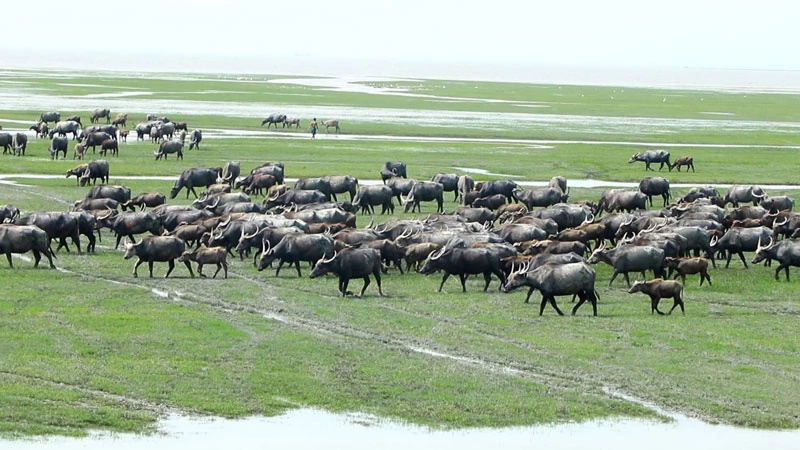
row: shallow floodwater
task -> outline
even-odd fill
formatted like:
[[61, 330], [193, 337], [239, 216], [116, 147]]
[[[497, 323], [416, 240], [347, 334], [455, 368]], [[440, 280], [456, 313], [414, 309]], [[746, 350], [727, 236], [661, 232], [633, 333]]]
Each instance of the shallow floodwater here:
[[470, 450], [481, 450], [500, 445], [505, 450], [540, 448], [549, 450], [570, 449], [599, 449], [612, 447], [616, 450], [673, 450], [680, 448], [712, 450], [765, 449], [797, 449], [800, 445], [800, 431], [767, 431], [712, 425], [678, 415], [673, 423], [662, 423], [640, 420], [591, 421], [587, 423], [503, 428], [484, 428], [444, 431], [403, 424], [362, 414], [334, 414], [314, 409], [303, 408], [291, 411], [284, 415], [270, 418], [254, 417], [238, 420], [170, 415], [158, 426], [161, 432], [152, 436], [125, 434], [94, 433], [88, 438], [54, 438], [19, 441], [0, 441], [0, 449], [45, 449], [49, 450], [94, 449], [169, 449], [176, 450], [281, 448], [318, 450], [327, 448], [357, 450], [428, 448]]

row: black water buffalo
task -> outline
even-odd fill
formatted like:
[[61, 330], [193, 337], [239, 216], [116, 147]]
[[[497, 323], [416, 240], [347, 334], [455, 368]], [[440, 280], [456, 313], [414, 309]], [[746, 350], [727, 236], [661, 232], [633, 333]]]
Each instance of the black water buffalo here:
[[502, 194], [495, 194], [475, 199], [472, 203], [472, 207], [477, 208], [486, 208], [494, 211], [498, 209], [502, 206], [506, 204], [506, 197]]
[[135, 244], [134, 235], [149, 232], [154, 235], [161, 235], [164, 231], [162, 217], [151, 212], [124, 212], [118, 214], [111, 225], [111, 228], [117, 235], [115, 249], [118, 248], [120, 243], [124, 237], [128, 237]]
[[191, 132], [190, 139], [190, 143], [189, 150], [195, 149], [195, 148], [199, 150], [200, 148], [200, 144], [202, 140], [203, 136], [202, 135], [202, 131], [198, 129], [196, 129]]
[[279, 205], [288, 206], [294, 204], [303, 204], [323, 202], [329, 201], [329, 197], [317, 190], [302, 190], [290, 189], [282, 194], [275, 193], [272, 197], [267, 197], [264, 201], [264, 205], [269, 209]]
[[323, 178], [299, 178], [295, 184], [294, 189], [303, 190], [316, 190], [321, 192], [325, 194], [328, 199], [325, 201], [330, 201], [332, 194], [332, 190], [329, 181]]
[[556, 305], [555, 296], [578, 295], [581, 300], [571, 309], [574, 316], [581, 305], [588, 300], [593, 307], [593, 315], [597, 317], [597, 305], [598, 295], [595, 288], [596, 272], [585, 261], [565, 264], [545, 264], [535, 268], [525, 266], [509, 275], [507, 282], [502, 288], [503, 292], [509, 292], [521, 286], [530, 286], [524, 303], [529, 303], [529, 298], [534, 290], [538, 290], [543, 294], [539, 313], [541, 317], [548, 301], [560, 316], [564, 314]]
[[58, 122], [62, 119], [60, 113], [56, 112], [45, 112], [40, 115], [40, 122], [46, 123], [53, 122]]
[[58, 154], [59, 152], [63, 153], [64, 160], [66, 157], [69, 141], [66, 137], [56, 136], [51, 141], [49, 147], [50, 157], [54, 160], [58, 159]]
[[754, 257], [751, 262], [755, 264], [765, 259], [778, 261], [779, 264], [775, 272], [775, 279], [779, 281], [779, 274], [782, 269], [785, 271], [786, 281], [790, 281], [789, 274], [789, 266], [800, 267], [800, 242], [793, 239], [785, 239], [777, 243], [771, 239], [766, 246], [762, 246], [762, 242], [760, 241]]
[[86, 186], [90, 181], [94, 184], [96, 184], [97, 179], [101, 179], [101, 183], [108, 183], [109, 179], [109, 163], [105, 160], [93, 160], [88, 163], [85, 171], [80, 175], [79, 182], [80, 186]]
[[183, 171], [183, 173], [179, 176], [170, 192], [170, 198], [174, 199], [182, 188], [186, 188], [186, 197], [188, 200], [190, 191], [197, 198], [198, 196], [194, 188], [197, 187], [203, 187], [207, 188], [216, 183], [218, 174], [215, 170], [206, 168], [191, 168]]
[[478, 197], [485, 197], [497, 194], [503, 194], [506, 198], [508, 202], [516, 201], [515, 196], [515, 191], [520, 188], [516, 182], [509, 180], [496, 180], [484, 182], [478, 192]]
[[670, 199], [670, 185], [668, 179], [661, 177], [646, 177], [640, 181], [638, 188], [640, 192], [641, 192], [647, 196], [650, 206], [654, 205], [651, 198], [655, 195], [660, 195], [663, 200], [663, 205], [665, 208]]
[[[147, 236], [138, 243], [130, 243], [126, 244], [126, 250], [124, 255], [124, 259], [129, 259], [136, 255], [138, 259], [134, 266], [133, 273], [133, 277], [138, 277], [137, 271], [139, 266], [144, 262], [148, 263], [150, 277], [153, 278], [153, 262], [168, 262], [168, 269], [164, 277], [167, 278], [173, 270], [175, 266], [175, 260], [179, 258], [185, 251], [185, 243], [180, 239], [173, 236]], [[189, 271], [191, 277], [195, 277], [189, 261], [183, 261]]]
[[12, 253], [20, 254], [32, 251], [34, 255], [34, 267], [38, 267], [42, 253], [48, 259], [51, 269], [55, 269], [52, 259], [55, 255], [50, 245], [50, 240], [46, 232], [38, 227], [33, 225], [0, 224], [0, 253], [5, 253], [10, 267], [13, 268]]
[[255, 168], [250, 171], [250, 175], [253, 175], [257, 173], [266, 173], [274, 176], [278, 184], [284, 184], [285, 169], [284, 164], [280, 162], [267, 162]]
[[347, 248], [327, 259], [320, 259], [315, 265], [309, 276], [312, 279], [326, 274], [330, 272], [339, 276], [338, 289], [343, 297], [347, 295], [347, 289], [350, 279], [361, 278], [365, 281], [360, 294], [361, 298], [370, 283], [370, 273], [374, 276], [378, 287], [379, 295], [383, 296], [381, 281], [381, 271], [382, 265], [380, 252], [376, 249], [370, 248]]
[[440, 183], [432, 182], [418, 182], [413, 186], [411, 191], [406, 198], [404, 212], [409, 212], [409, 210], [413, 213], [415, 209], [421, 212], [421, 207], [420, 203], [424, 201], [437, 201], [437, 208], [436, 212], [443, 212], [443, 188]]
[[13, 151], [13, 137], [10, 133], [2, 132], [0, 135], [0, 144], [3, 148], [3, 155]]
[[106, 132], [97, 131], [91, 132], [84, 135], [82, 143], [87, 149], [91, 147], [94, 154], [96, 146], [102, 146], [103, 142], [107, 140], [112, 139], [111, 135]]
[[[76, 246], [80, 255], [81, 249], [79, 237], [80, 233], [77, 217], [74, 216], [67, 212], [36, 212], [14, 219], [13, 223], [19, 225], [34, 225], [45, 231], [49, 240], [56, 239], [63, 240], [70, 237]], [[65, 246], [68, 252], [69, 248]]]
[[28, 136], [24, 133], [18, 132], [12, 136], [12, 145], [14, 150], [14, 154], [18, 156], [24, 156], [27, 148], [28, 140]]
[[[183, 159], [183, 150], [185, 138], [185, 134], [183, 132], [179, 140], [173, 140], [163, 141], [159, 144], [159, 148], [154, 154], [156, 161], [163, 157], [166, 162], [168, 154], [175, 154], [177, 159]], [[216, 176], [215, 179], [216, 182]]]
[[9, 204], [0, 206], [0, 223], [4, 223], [7, 220], [12, 220], [20, 216], [20, 212], [19, 208]]
[[654, 170], [649, 166], [653, 163], [660, 163], [659, 170], [663, 169], [664, 165], [670, 166], [670, 154], [667, 150], [654, 149], [643, 152], [640, 152], [633, 155], [628, 162], [633, 163], [639, 161], [644, 162], [646, 170]]
[[437, 173], [432, 177], [431, 181], [440, 183], [443, 187], [443, 192], [454, 192], [454, 201], [458, 201], [458, 182], [459, 176], [454, 173]]
[[339, 176], [333, 176], [329, 175], [322, 178], [325, 181], [330, 185], [330, 192], [334, 201], [338, 201], [336, 195], [336, 194], [349, 193], [351, 203], [354, 199], [358, 188], [358, 178], [349, 175]]
[[[122, 203], [124, 208], [129, 206], [124, 204], [131, 200], [131, 190], [127, 186], [121, 185], [100, 185], [98, 186], [93, 186], [86, 195], [85, 198], [110, 198]], [[134, 210], [132, 206], [130, 210]]]
[[465, 282], [469, 274], [483, 274], [485, 282], [484, 291], [488, 289], [492, 273], [500, 279], [500, 287], [505, 283], [505, 275], [502, 270], [499, 254], [487, 248], [463, 248], [448, 242], [439, 250], [429, 255], [419, 273], [428, 275], [441, 270], [444, 274], [437, 292], [441, 292], [443, 285], [450, 275], [459, 275], [462, 287], [462, 292], [466, 292]]
[[412, 178], [405, 178], [396, 176], [392, 176], [384, 182], [385, 185], [391, 188], [394, 197], [396, 197], [398, 204], [402, 204], [402, 198], [408, 196], [408, 195], [413, 187], [417, 182], [417, 180]]
[[726, 260], [726, 268], [728, 268], [733, 254], [738, 254], [744, 265], [747, 269], [747, 263], [743, 253], [745, 251], [756, 251], [759, 246], [759, 242], [765, 242], [772, 239], [773, 232], [768, 228], [763, 226], [755, 228], [731, 228], [720, 238], [713, 237], [710, 245], [714, 251], [726, 251], [727, 255]]
[[313, 264], [321, 259], [331, 257], [334, 253], [334, 241], [331, 236], [324, 234], [286, 234], [276, 246], [270, 247], [268, 242], [264, 243], [260, 260], [258, 270], [262, 271], [278, 258], [279, 262], [275, 275], [278, 276], [280, 270], [284, 263], [294, 264], [297, 271], [298, 277], [302, 277], [299, 265], [300, 261], [306, 261]]
[[658, 248], [651, 246], [635, 246], [629, 245], [613, 248], [606, 248], [602, 246], [595, 250], [587, 261], [590, 265], [600, 262], [604, 262], [610, 265], [615, 269], [609, 283], [609, 287], [621, 272], [630, 288], [629, 272], [641, 272], [643, 275], [646, 270], [653, 270], [656, 277], [662, 276], [665, 256], [664, 251]]
[[766, 209], [772, 213], [785, 210], [792, 210], [794, 206], [795, 201], [793, 198], [783, 195], [785, 196], [770, 196], [761, 200], [760, 206]]
[[222, 172], [220, 176], [221, 180], [217, 180], [223, 183], [232, 186], [235, 184], [241, 172], [240, 161], [229, 161], [224, 164]]
[[354, 207], [364, 213], [374, 214], [374, 206], [381, 205], [381, 214], [390, 213], [394, 213], [394, 205], [392, 201], [393, 195], [392, 189], [386, 185], [369, 185], [360, 187], [352, 203]]
[[569, 194], [558, 187], [547, 187], [549, 188], [535, 189], [526, 189], [516, 193], [515, 194], [516, 199], [523, 204], [530, 210], [536, 207], [548, 207], [560, 203], [565, 203], [568, 199]]
[[383, 166], [380, 171], [381, 178], [384, 183], [392, 177], [396, 177], [407, 178], [407, 171], [406, 164], [402, 162], [385, 162]]
[[282, 114], [274, 113], [268, 116], [262, 121], [261, 126], [265, 125], [266, 123], [268, 128], [274, 124], [276, 129], [278, 124], [283, 124], [286, 119], [286, 115]]

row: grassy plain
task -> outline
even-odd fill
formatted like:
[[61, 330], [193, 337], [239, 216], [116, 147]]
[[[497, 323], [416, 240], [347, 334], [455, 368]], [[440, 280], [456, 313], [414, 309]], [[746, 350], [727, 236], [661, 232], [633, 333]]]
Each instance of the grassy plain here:
[[[479, 280], [470, 280], [465, 294], [452, 279], [437, 293], [440, 277], [391, 272], [383, 277], [384, 299], [372, 285], [364, 298], [338, 298], [335, 277], [310, 280], [285, 269], [278, 278], [272, 271], [257, 272], [248, 261], [232, 260], [229, 280], [190, 279], [183, 265], [168, 279], [131, 276], [132, 262], [124, 260], [106, 232], [96, 254], [58, 253], [59, 272], [34, 268], [29, 260], [15, 258], [13, 270], [0, 264], [0, 432], [5, 436], [52, 434], [82, 435], [89, 429], [146, 432], [167, 410], [235, 417], [257, 414], [273, 415], [302, 404], [337, 411], [360, 411], [437, 427], [508, 426], [617, 416], [656, 417], [652, 410], [608, 394], [617, 391], [707, 420], [763, 428], [798, 428], [800, 340], [796, 333], [800, 305], [793, 284], [772, 279], [773, 269], [736, 263], [712, 272], [713, 286], [698, 287], [694, 277], [686, 281], [687, 315], [650, 316], [647, 297], [628, 295], [621, 280], [608, 289], [609, 268], [598, 265], [599, 318], [582, 309], [576, 317], [557, 317], [550, 308], [539, 318], [537, 298], [524, 305], [524, 292], [499, 294], [495, 283], [483, 294]], [[1, 80], [21, 82], [3, 91], [63, 102], [62, 115], [91, 113], [73, 106], [91, 94], [149, 90], [152, 98], [171, 100], [176, 110], [193, 101], [205, 102], [200, 114], [172, 114], [145, 101], [125, 103], [132, 117], [148, 112], [163, 113], [208, 132], [200, 151], [187, 152], [185, 161], [153, 161], [154, 144], [129, 142], [111, 162], [112, 183], [128, 184], [134, 192], [170, 189], [172, 181], [115, 178], [123, 176], [176, 176], [185, 168], [240, 160], [244, 170], [268, 160], [285, 161], [289, 178], [349, 173], [363, 179], [374, 179], [383, 160], [405, 160], [413, 177], [425, 180], [437, 172], [470, 167], [542, 182], [554, 175], [634, 182], [646, 175], [642, 166], [626, 162], [640, 148], [615, 141], [695, 144], [671, 152], [694, 155], [699, 172], [667, 174], [672, 183], [797, 183], [798, 154], [793, 130], [797, 125], [796, 96], [763, 94], [436, 81], [392, 82], [426, 95], [507, 100], [511, 103], [334, 92], [293, 85], [240, 82], [193, 74], [191, 82], [175, 76], [122, 77], [116, 74], [11, 73]], [[243, 102], [263, 105], [263, 112], [308, 108], [342, 108], [343, 135], [311, 141], [303, 129], [255, 137], [213, 138], [213, 129], [257, 130], [261, 119], [214, 112]], [[17, 178], [21, 185], [0, 185], [0, 204], [13, 203], [25, 211], [63, 210], [86, 193], [73, 180]], [[32, 140], [26, 158], [3, 157], [0, 174], [61, 174], [77, 162], [49, 160], [44, 140]], [[410, 125], [402, 118], [420, 110], [497, 115], [490, 129], [464, 121], [446, 125], [436, 120]], [[12, 129], [44, 110], [0, 109], [0, 125]], [[346, 119], [353, 107], [390, 119], [380, 123]], [[467, 140], [478, 137], [568, 140], [544, 144], [530, 141], [486, 142]], [[576, 120], [535, 122], [516, 116], [531, 112]], [[572, 199], [596, 199], [600, 190], [573, 189]], [[431, 142], [402, 136], [461, 137], [451, 142]], [[519, 102], [547, 102], [548, 108], [519, 107]], [[351, 139], [351, 135], [398, 137], [387, 140]], [[716, 121], [700, 129], [682, 120]], [[644, 116], [653, 126], [619, 119]], [[710, 116], [702, 111], [721, 112], [734, 116]], [[164, 274], [164, 265], [156, 265], [156, 277]], [[600, 116], [590, 122], [575, 116]], [[505, 177], [473, 175], [479, 180]]]

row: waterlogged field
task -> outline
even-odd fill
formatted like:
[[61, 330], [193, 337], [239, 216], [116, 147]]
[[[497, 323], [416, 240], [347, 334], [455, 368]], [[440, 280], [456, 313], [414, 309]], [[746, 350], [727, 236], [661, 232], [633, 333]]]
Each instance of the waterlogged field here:
[[[229, 279], [192, 279], [182, 264], [165, 280], [166, 264], [156, 264], [155, 278], [148, 278], [146, 264], [137, 278], [106, 230], [95, 254], [58, 253], [57, 271], [33, 267], [30, 253], [14, 259], [14, 270], [0, 263], [0, 432], [4, 437], [49, 434], [82, 435], [91, 429], [140, 432], [152, 430], [157, 418], [174, 411], [232, 417], [278, 414], [301, 405], [334, 411], [359, 411], [435, 427], [507, 426], [613, 417], [658, 417], [655, 411], [614, 394], [619, 393], [711, 421], [760, 428], [798, 428], [800, 340], [795, 333], [800, 307], [794, 282], [774, 281], [774, 269], [735, 262], [712, 271], [713, 287], [690, 276], [685, 287], [686, 315], [651, 316], [647, 297], [627, 294], [623, 279], [608, 287], [610, 269], [598, 265], [599, 317], [584, 306], [575, 317], [559, 317], [549, 307], [538, 317], [538, 293], [525, 305], [525, 291], [501, 294], [496, 279], [484, 294], [481, 279], [470, 278], [465, 294], [453, 278], [437, 293], [441, 275], [387, 273], [382, 281], [385, 297], [379, 297], [374, 281], [363, 298], [338, 298], [335, 277], [308, 280], [309, 267], [303, 265], [301, 279], [291, 270], [257, 272], [250, 261], [231, 257]], [[81, 115], [85, 123], [96, 106], [128, 113], [134, 123], [154, 112], [205, 131], [200, 151], [187, 151], [184, 161], [153, 161], [154, 144], [130, 138], [111, 162], [111, 183], [128, 185], [134, 192], [169, 191], [174, 177], [187, 167], [216, 166], [237, 159], [245, 171], [265, 161], [284, 161], [288, 178], [350, 173], [365, 181], [375, 179], [384, 160], [405, 160], [411, 177], [427, 179], [436, 173], [481, 169], [498, 176], [474, 174], [475, 179], [509, 178], [540, 183], [555, 175], [623, 182], [637, 181], [646, 175], [641, 164], [626, 164], [632, 152], [661, 145], [673, 153], [694, 155], [697, 173], [667, 173], [672, 184], [795, 184], [798, 165], [796, 95], [411, 80], [372, 82], [326, 89], [320, 82], [280, 82], [285, 77], [6, 71], [0, 74], [0, 124], [6, 130], [27, 129], [44, 110]], [[88, 191], [60, 175], [78, 162], [49, 160], [46, 141], [32, 138], [25, 158], [2, 157], [0, 204], [11, 203], [26, 211], [65, 210]], [[267, 131], [259, 127], [262, 117], [277, 111], [303, 118], [302, 129]], [[341, 119], [342, 132], [310, 139], [305, 127], [311, 117]], [[571, 189], [571, 200], [597, 200], [601, 189]], [[797, 195], [791, 186], [770, 193]], [[189, 203], [183, 192], [172, 203]], [[571, 308], [568, 298], [561, 298], [561, 309]], [[421, 218], [435, 210], [425, 204]], [[448, 211], [457, 207], [446, 194]]]

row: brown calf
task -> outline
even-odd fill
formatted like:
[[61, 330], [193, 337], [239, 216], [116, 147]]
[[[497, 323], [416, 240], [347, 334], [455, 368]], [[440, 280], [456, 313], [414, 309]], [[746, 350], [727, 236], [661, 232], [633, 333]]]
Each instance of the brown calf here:
[[213, 275], [214, 279], [221, 269], [224, 269], [224, 276], [227, 280], [227, 275], [228, 267], [226, 259], [227, 257], [227, 251], [224, 246], [210, 247], [202, 246], [191, 252], [185, 252], [179, 257], [178, 261], [188, 263], [188, 261], [195, 261], [198, 265], [198, 272], [202, 278], [207, 276], [202, 273], [203, 264], [216, 264], [217, 269]]
[[427, 257], [433, 252], [439, 250], [441, 246], [435, 243], [415, 243], [407, 246], [405, 251], [406, 271], [407, 273], [413, 264], [416, 270], [418, 269], [421, 262], [426, 260]]
[[665, 260], [665, 267], [669, 269], [668, 277], [672, 276], [673, 271], [676, 271], [675, 279], [679, 274], [682, 279], [682, 283], [685, 284], [685, 279], [687, 274], [700, 274], [700, 286], [702, 286], [704, 280], [708, 280], [709, 285], [712, 284], [710, 276], [708, 273], [708, 259], [700, 257], [688, 258], [681, 258], [667, 257]]
[[667, 298], [672, 297], [675, 303], [667, 314], [671, 314], [675, 307], [680, 306], [682, 314], [685, 314], [684, 303], [681, 297], [683, 286], [681, 283], [671, 280], [664, 280], [659, 278], [648, 281], [636, 281], [627, 293], [634, 293], [641, 292], [647, 294], [651, 300], [651, 314], [656, 311], [660, 316], [665, 314], [658, 309], [658, 305], [661, 298]]

